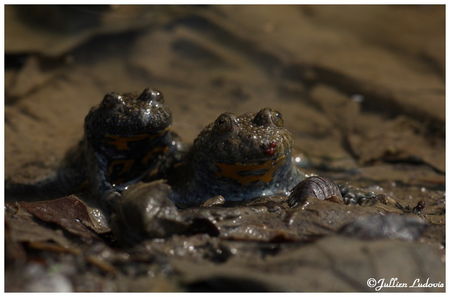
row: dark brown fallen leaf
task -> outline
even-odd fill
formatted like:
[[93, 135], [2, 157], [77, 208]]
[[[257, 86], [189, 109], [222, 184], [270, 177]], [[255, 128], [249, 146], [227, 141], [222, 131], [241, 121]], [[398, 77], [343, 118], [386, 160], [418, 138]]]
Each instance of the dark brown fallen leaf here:
[[283, 221], [283, 217], [286, 211], [281, 207], [271, 207], [271, 203], [266, 204], [249, 206], [231, 207], [197, 208], [188, 209], [181, 211], [188, 221], [193, 221], [198, 220], [202, 221], [204, 225], [210, 224], [215, 227], [218, 232], [217, 236], [223, 239], [268, 242], [287, 242], [296, 241], [299, 239], [295, 231], [288, 229]]
[[19, 207], [17, 213], [13, 214], [14, 215], [9, 214], [5, 216], [6, 225], [8, 226], [8, 235], [7, 239], [17, 242], [25, 242], [48, 241], [53, 241], [64, 247], [71, 247], [69, 240], [62, 234], [61, 230], [54, 230], [43, 226], [34, 221], [31, 214]]
[[68, 253], [77, 255], [80, 254], [80, 250], [75, 248], [65, 247], [61, 246], [61, 245], [49, 242], [36, 241], [34, 242], [30, 242], [28, 246], [34, 249], [49, 251], [54, 252], [64, 253]]
[[7, 220], [6, 222], [5, 220], [5, 266], [12, 265], [16, 263], [20, 263], [20, 264], [24, 263], [26, 258], [26, 254], [22, 246], [19, 242], [12, 240], [11, 229], [10, 225]]
[[58, 199], [34, 202], [19, 202], [19, 205], [38, 218], [43, 221], [56, 224], [71, 233], [87, 239], [92, 239], [97, 238], [96, 234], [90, 229], [94, 229], [94, 224], [89, 216], [88, 207], [74, 195], [69, 195], [71, 196], [63, 197]]
[[107, 273], [109, 273], [115, 275], [117, 272], [116, 268], [107, 262], [97, 257], [91, 255], [86, 257], [87, 262], [97, 267], [101, 270]]
[[149, 183], [140, 183], [130, 186], [127, 190], [122, 193], [122, 197], [116, 206], [116, 214], [112, 220], [113, 228], [118, 237], [125, 242], [139, 241], [143, 238], [164, 238], [175, 234], [184, 232], [188, 226], [169, 197], [171, 189], [166, 183], [160, 180]]

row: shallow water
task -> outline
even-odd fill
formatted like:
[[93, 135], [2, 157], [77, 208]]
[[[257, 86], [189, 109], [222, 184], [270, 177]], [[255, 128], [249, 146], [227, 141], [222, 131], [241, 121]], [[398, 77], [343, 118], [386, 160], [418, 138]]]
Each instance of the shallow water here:
[[[284, 201], [264, 201], [245, 206], [187, 210], [195, 219], [188, 233], [171, 235], [163, 239], [149, 239], [135, 247], [120, 248], [114, 236], [104, 228], [92, 225], [86, 217], [82, 228], [47, 219], [6, 197], [6, 291], [39, 290], [38, 282], [46, 284], [45, 290], [98, 291], [224, 291], [374, 291], [366, 285], [367, 278], [377, 271], [379, 278], [393, 275], [407, 282], [430, 275], [431, 281], [443, 281], [445, 236], [444, 57], [444, 7], [440, 6], [192, 6], [24, 7], [6, 6], [5, 11], [6, 22], [5, 119], [5, 177], [15, 181], [28, 182], [38, 180], [53, 171], [66, 151], [81, 138], [84, 115], [109, 92], [139, 91], [148, 86], [162, 90], [174, 116], [172, 129], [190, 144], [204, 126], [226, 111], [238, 114], [257, 111], [264, 107], [276, 108], [283, 114], [285, 125], [294, 135], [295, 148], [305, 172], [319, 174], [387, 197], [387, 202], [369, 206], [354, 206], [325, 201], [310, 201], [305, 209], [290, 210]], [[394, 213], [422, 218], [430, 225], [420, 238], [409, 241], [387, 238], [370, 241], [343, 238], [338, 229], [365, 214]], [[421, 200], [426, 207], [418, 214], [412, 212]]]

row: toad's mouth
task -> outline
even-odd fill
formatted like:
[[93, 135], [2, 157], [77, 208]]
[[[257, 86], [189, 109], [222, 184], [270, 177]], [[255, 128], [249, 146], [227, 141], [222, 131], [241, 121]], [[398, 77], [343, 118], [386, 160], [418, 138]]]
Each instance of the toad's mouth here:
[[237, 182], [242, 185], [248, 185], [260, 181], [266, 183], [271, 182], [277, 169], [284, 163], [285, 156], [283, 155], [275, 159], [272, 159], [260, 161], [256, 161], [243, 163], [236, 163], [232, 164], [216, 162], [217, 170], [216, 175], [220, 178], [226, 178], [231, 179]]

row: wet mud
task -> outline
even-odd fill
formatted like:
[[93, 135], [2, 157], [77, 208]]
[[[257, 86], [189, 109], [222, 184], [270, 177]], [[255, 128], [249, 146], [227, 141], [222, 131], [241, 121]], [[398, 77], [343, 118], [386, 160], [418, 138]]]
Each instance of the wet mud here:
[[[21, 198], [5, 195], [5, 291], [119, 292], [132, 291], [146, 292], [225, 291], [241, 292], [282, 291], [374, 291], [367, 279], [392, 279], [411, 285], [418, 279], [422, 283], [445, 283], [445, 162], [444, 6], [43, 6], [7, 6], [5, 13], [5, 179], [19, 183], [33, 183], [53, 173], [66, 152], [82, 138], [84, 118], [91, 107], [99, 103], [107, 92], [138, 92], [147, 87], [161, 89], [173, 115], [172, 129], [190, 144], [201, 130], [223, 112], [246, 113], [270, 107], [283, 113], [285, 127], [293, 133], [296, 160], [306, 174], [315, 174], [334, 180], [339, 186], [370, 194], [372, 198], [340, 197], [333, 199], [308, 198], [293, 206], [286, 197], [265, 197], [243, 203], [227, 203], [219, 195], [197, 207], [179, 209], [164, 199], [169, 187], [161, 182], [157, 195], [149, 195], [148, 184], [139, 184], [129, 200], [124, 200], [122, 208], [111, 216], [100, 209], [97, 201], [73, 195], [51, 199], [30, 195]], [[445, 291], [443, 286], [424, 285], [413, 287], [383, 287], [380, 291]], [[148, 205], [154, 215], [139, 217], [134, 211]]]

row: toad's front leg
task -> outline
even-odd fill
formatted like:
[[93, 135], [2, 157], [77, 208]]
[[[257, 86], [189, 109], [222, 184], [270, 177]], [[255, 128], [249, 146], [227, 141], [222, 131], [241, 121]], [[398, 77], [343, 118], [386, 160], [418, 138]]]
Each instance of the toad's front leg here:
[[91, 194], [99, 200], [101, 204], [107, 208], [111, 208], [121, 196], [120, 189], [119, 189], [109, 181], [107, 177], [108, 161], [101, 153], [94, 152], [88, 160], [88, 178], [91, 184]]

